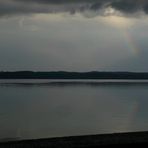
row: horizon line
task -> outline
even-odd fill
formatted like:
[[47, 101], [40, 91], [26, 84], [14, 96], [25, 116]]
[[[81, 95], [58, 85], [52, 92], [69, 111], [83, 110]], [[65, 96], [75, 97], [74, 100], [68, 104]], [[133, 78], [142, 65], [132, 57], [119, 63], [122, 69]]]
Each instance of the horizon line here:
[[1, 70], [0, 73], [7, 72], [13, 73], [18, 72], [30, 72], [34, 73], [41, 72], [58, 72], [73, 73], [96, 73], [94, 72], [99, 73], [148, 73], [148, 71], [102, 71], [104, 70], [100, 71], [95, 71], [97, 70], [93, 71], [69, 71], [65, 70], [64, 72], [64, 70], [60, 70], [46, 71], [42, 71], [28, 70], [22, 70], [10, 71], [12, 70], [9, 71], [5, 70]]

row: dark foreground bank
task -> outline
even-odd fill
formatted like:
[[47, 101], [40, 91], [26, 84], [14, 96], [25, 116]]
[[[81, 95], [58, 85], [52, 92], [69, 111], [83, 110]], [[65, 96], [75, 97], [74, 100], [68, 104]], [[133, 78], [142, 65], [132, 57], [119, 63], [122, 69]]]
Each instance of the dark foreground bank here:
[[18, 71], [14, 72], [0, 72], [0, 79], [148, 79], [148, 73], [146, 72], [141, 73], [131, 72], [100, 72], [96, 71], [88, 72], [67, 72], [63, 71], [53, 72], [42, 72], [24, 71]]
[[147, 145], [148, 147], [148, 132], [135, 132], [133, 133], [127, 133], [111, 134], [97, 135], [79, 136], [70, 137], [56, 138], [45, 139], [29, 140], [18, 141], [8, 142], [4, 142], [0, 143], [0, 148], [40, 148], [44, 148], [48, 147], [51, 148], [95, 148], [99, 147], [122, 146], [140, 146]]

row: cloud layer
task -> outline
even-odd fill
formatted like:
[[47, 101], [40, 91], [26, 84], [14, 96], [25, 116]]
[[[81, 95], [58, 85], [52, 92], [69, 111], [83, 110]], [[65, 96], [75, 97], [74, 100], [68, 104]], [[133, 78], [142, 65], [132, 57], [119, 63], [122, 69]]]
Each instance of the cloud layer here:
[[[148, 12], [148, 1], [146, 0], [2, 0], [4, 1], [0, 1], [0, 16], [7, 16], [14, 15], [27, 14], [46, 13], [53, 13], [64, 12], [68, 12], [72, 14], [77, 12], [82, 13], [86, 11], [92, 11], [99, 12], [96, 14], [105, 15], [106, 15], [106, 10], [108, 10], [108, 8], [112, 8], [117, 11], [124, 14], [133, 14], [137, 12], [143, 11], [146, 15]], [[109, 11], [107, 14], [114, 13], [110, 11]]]

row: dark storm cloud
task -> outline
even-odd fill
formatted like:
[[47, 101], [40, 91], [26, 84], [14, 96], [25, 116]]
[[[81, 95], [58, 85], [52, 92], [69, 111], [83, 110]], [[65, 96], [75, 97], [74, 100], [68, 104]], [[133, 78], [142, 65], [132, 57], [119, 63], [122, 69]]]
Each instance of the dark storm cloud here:
[[97, 9], [102, 6], [105, 2], [106, 1], [98, 1], [98, 2], [95, 0], [90, 1], [90, 0], [70, 0], [2, 0], [4, 1], [0, 1], [0, 15], [8, 15], [21, 14], [38, 13], [49, 13], [54, 12], [52, 13], [61, 12], [75, 12], [77, 11], [82, 12], [83, 10], [90, 9]]
[[[148, 1], [146, 0], [1, 0], [0, 3], [0, 14], [1, 16], [14, 15], [25, 14], [44, 13], [48, 13], [67, 12], [73, 13], [77, 12], [81, 12], [82, 13], [87, 10], [93, 11], [97, 11], [104, 10], [110, 7], [114, 8], [114, 9], [119, 11], [125, 14], [132, 14], [139, 11], [143, 11], [146, 13], [148, 13]], [[100, 13], [101, 15], [103, 14], [101, 13]]]

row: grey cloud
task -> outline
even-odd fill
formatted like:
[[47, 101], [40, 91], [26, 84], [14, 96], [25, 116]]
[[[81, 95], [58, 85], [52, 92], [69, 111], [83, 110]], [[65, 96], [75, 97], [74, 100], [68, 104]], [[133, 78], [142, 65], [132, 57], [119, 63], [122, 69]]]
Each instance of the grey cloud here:
[[[96, 11], [100, 12], [100, 10], [104, 10], [108, 8], [109, 7], [111, 7], [125, 14], [132, 14], [138, 11], [144, 11], [147, 15], [148, 11], [148, 1], [146, 0], [3, 0], [1, 1], [0, 2], [0, 14], [1, 16], [14, 15], [26, 14], [43, 13], [53, 13], [64, 12], [68, 12], [72, 14], [76, 12], [78, 12], [82, 13], [87, 10], [92, 11]], [[102, 15], [102, 13], [99, 14]]]

